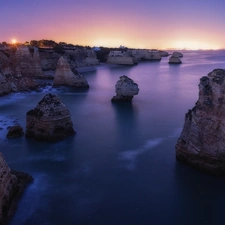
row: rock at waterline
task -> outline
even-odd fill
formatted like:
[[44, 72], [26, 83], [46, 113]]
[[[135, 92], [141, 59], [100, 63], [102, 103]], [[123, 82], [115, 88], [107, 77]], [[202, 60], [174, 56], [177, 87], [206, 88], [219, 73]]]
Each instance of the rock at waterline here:
[[225, 100], [225, 69], [215, 69], [206, 76], [205, 76], [200, 79], [199, 90], [199, 98], [195, 105], [186, 115], [183, 130], [176, 144], [176, 158], [202, 170], [217, 174], [225, 174]]
[[69, 111], [65, 104], [61, 102], [61, 101], [56, 95], [50, 94], [46, 94], [41, 101], [37, 104], [36, 108], [33, 109], [27, 112], [26, 121], [26, 137], [32, 137], [39, 140], [58, 141], [63, 139], [70, 135], [74, 134], [75, 132], [73, 128], [73, 124], [71, 120], [71, 116]]
[[131, 79], [124, 75], [120, 77], [119, 82], [118, 80], [115, 86], [115, 90], [117, 95], [112, 98], [111, 101], [131, 101], [134, 95], [137, 95], [139, 93], [139, 89], [137, 84]]
[[7, 138], [10, 139], [21, 137], [25, 134], [24, 133], [23, 129], [20, 125], [17, 125], [10, 127], [7, 134]]
[[181, 64], [182, 62], [180, 58], [180, 57], [171, 56], [169, 59], [169, 64]]
[[27, 185], [31, 182], [32, 182], [33, 178], [29, 175], [23, 172], [12, 171], [8, 166], [1, 152], [0, 155], [0, 224], [7, 224], [8, 221], [13, 214], [16, 209], [16, 204]]

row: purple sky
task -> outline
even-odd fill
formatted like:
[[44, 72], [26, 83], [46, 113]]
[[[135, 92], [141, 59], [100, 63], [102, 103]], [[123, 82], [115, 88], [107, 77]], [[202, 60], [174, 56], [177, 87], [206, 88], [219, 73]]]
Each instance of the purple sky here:
[[5, 41], [10, 42], [14, 38], [21, 42], [44, 39], [51, 39], [57, 41], [64, 41], [68, 43], [95, 46], [115, 46], [124, 45], [128, 47], [143, 48], [157, 48], [161, 49], [172, 48], [212, 49], [225, 48], [225, 0], [62, 0], [1, 0], [0, 9], [0, 42]]

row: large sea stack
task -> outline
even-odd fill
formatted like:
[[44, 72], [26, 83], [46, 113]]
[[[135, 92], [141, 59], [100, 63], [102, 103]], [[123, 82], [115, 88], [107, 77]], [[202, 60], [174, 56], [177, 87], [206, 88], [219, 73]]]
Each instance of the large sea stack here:
[[27, 112], [26, 121], [26, 137], [32, 137], [36, 139], [41, 140], [56, 141], [64, 139], [66, 137], [75, 133], [71, 119], [70, 113], [68, 109], [65, 104], [61, 102], [61, 101], [56, 95], [50, 94], [46, 94], [43, 98], [34, 109]]
[[78, 71], [74, 70], [72, 71], [70, 66], [65, 57], [64, 58], [63, 56], [59, 58], [55, 74], [53, 86], [68, 86], [78, 88], [87, 88], [89, 87], [88, 83], [86, 79], [83, 75], [79, 74]]
[[199, 90], [199, 98], [192, 110], [189, 110], [185, 117], [185, 121], [182, 133], [176, 145], [176, 157], [180, 160], [188, 163], [202, 170], [217, 174], [225, 174], [225, 103], [225, 69], [215, 69], [206, 76], [205, 76], [200, 79]]
[[117, 95], [113, 97], [111, 101], [131, 101], [134, 95], [137, 95], [139, 93], [139, 89], [137, 84], [131, 79], [124, 75], [125, 76], [121, 76], [119, 80], [117, 82], [115, 86], [115, 90]]
[[0, 223], [1, 225], [6, 224], [8, 220], [13, 214], [16, 208], [16, 204], [24, 189], [33, 179], [31, 176], [25, 173], [21, 172], [12, 171], [8, 166], [4, 159], [4, 158], [1, 152], [0, 155]]

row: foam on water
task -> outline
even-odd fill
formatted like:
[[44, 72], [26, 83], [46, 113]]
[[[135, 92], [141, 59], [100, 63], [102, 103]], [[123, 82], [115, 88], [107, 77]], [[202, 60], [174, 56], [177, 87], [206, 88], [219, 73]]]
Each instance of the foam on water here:
[[182, 128], [177, 128], [171, 134], [166, 137], [164, 137], [152, 139], [147, 140], [145, 144], [139, 148], [132, 150], [128, 150], [121, 153], [119, 153], [119, 159], [125, 162], [125, 168], [129, 169], [130, 170], [134, 170], [135, 168], [135, 162], [138, 156], [154, 148], [159, 145], [165, 141], [170, 138], [178, 138], [182, 130]]

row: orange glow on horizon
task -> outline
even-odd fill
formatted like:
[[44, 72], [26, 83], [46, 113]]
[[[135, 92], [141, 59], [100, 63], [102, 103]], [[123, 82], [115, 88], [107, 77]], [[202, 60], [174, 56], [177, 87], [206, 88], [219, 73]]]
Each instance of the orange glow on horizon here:
[[16, 44], [17, 42], [17, 40], [15, 39], [13, 39], [11, 40], [12, 44]]

